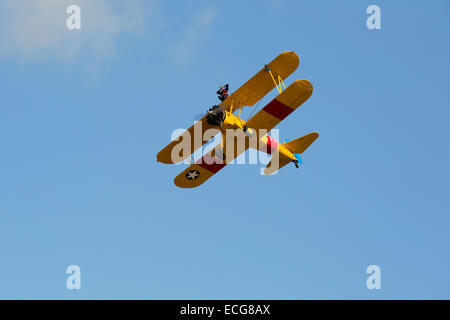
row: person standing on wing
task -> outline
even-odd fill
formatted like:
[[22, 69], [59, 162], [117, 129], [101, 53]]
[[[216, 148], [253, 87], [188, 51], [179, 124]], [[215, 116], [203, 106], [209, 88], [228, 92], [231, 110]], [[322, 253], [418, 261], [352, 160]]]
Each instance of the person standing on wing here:
[[229, 88], [229, 84], [225, 84], [224, 86], [220, 86], [220, 88], [217, 92], [219, 100], [223, 102], [227, 97], [228, 99], [229, 94], [228, 92]]

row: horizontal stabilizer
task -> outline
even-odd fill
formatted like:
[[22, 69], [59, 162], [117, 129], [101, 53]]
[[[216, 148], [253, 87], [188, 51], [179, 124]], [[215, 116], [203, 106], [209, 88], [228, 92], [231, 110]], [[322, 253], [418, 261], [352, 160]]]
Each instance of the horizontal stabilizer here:
[[296, 153], [301, 154], [319, 137], [319, 133], [313, 132], [294, 140], [288, 142], [282, 145], [284, 146], [284, 147], [292, 153]]

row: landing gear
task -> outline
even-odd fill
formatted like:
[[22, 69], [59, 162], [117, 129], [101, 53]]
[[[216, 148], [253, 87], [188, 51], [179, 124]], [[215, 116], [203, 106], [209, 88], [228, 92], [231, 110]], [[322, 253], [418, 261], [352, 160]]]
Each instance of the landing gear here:
[[293, 160], [294, 165], [295, 163], [296, 168], [299, 168], [298, 160]]

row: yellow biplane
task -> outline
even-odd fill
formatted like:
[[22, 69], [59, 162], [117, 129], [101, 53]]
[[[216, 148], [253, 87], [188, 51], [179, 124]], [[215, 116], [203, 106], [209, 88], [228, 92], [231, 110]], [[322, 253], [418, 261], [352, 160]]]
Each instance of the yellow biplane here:
[[[312, 84], [307, 80], [296, 80], [286, 88], [283, 81], [296, 70], [299, 65], [299, 57], [294, 51], [288, 51], [280, 54], [243, 85], [218, 105], [212, 107], [205, 116], [168, 145], [157, 154], [157, 161], [168, 164], [178, 163], [185, 160], [209, 141], [219, 132], [221, 137], [221, 143], [196, 161], [192, 161], [190, 166], [177, 176], [174, 181], [176, 186], [184, 188], [198, 187], [249, 148], [253, 148], [272, 155], [271, 161], [264, 170], [264, 174], [272, 174], [292, 161], [297, 168], [301, 160], [300, 156], [318, 137], [318, 133], [314, 132], [292, 141], [281, 144], [268, 134], [274, 127], [308, 99], [313, 91]], [[246, 122], [239, 117], [244, 106], [253, 106], [274, 88], [278, 89], [279, 95]]]

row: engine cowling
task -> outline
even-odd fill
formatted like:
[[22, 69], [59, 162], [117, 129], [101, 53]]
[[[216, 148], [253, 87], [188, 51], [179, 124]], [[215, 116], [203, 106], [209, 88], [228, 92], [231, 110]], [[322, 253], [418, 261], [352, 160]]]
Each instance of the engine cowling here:
[[213, 126], [218, 126], [221, 128], [224, 121], [226, 117], [226, 113], [225, 112], [220, 106], [216, 105], [213, 105], [208, 111], [206, 117], [207, 123]]

